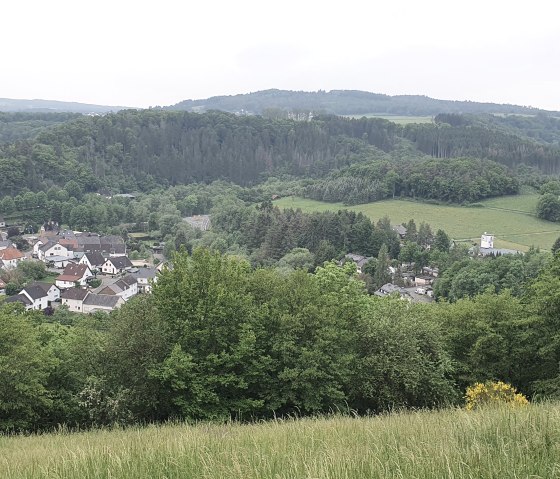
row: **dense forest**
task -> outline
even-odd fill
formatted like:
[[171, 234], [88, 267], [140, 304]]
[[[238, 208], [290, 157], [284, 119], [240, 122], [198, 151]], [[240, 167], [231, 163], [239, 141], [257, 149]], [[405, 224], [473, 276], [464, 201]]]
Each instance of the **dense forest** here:
[[398, 162], [375, 161], [351, 166], [341, 171], [333, 173], [324, 179], [318, 180], [303, 189], [303, 195], [312, 199], [350, 204], [366, 203], [388, 198], [405, 197], [428, 199], [458, 203], [475, 201], [488, 197], [515, 194], [519, 191], [519, 181], [506, 167], [492, 161], [463, 158], [439, 159], [426, 158], [419, 160], [402, 160]]
[[560, 117], [550, 113], [541, 112], [534, 115], [521, 115], [511, 114], [507, 115], [487, 114], [439, 114], [434, 119], [436, 123], [447, 123], [453, 126], [464, 126], [466, 125], [482, 127], [546, 144], [556, 145], [560, 144]]
[[22, 112], [6, 113], [0, 111], [0, 144], [13, 142], [26, 139], [34, 138], [41, 131], [47, 127], [66, 122], [70, 120], [81, 118], [81, 114], [75, 113], [26, 113]]
[[393, 96], [354, 90], [340, 90], [309, 92], [273, 89], [245, 94], [241, 94], [229, 96], [219, 96], [201, 100], [186, 100], [167, 108], [177, 110], [197, 111], [220, 110], [234, 112], [244, 111], [254, 114], [266, 114], [268, 110], [302, 111], [328, 113], [340, 115], [356, 115], [372, 113], [390, 115], [433, 116], [442, 113], [490, 113], [523, 114], [533, 115], [541, 110], [529, 107], [465, 101], [453, 101], [432, 99], [426, 96], [412, 95], [401, 95]]
[[[62, 186], [73, 180], [85, 191], [111, 191], [116, 192], [149, 191], [159, 187], [217, 180], [226, 180], [245, 186], [259, 184], [271, 176], [291, 175], [317, 184], [304, 191], [313, 198], [336, 199], [352, 203], [399, 195], [453, 202], [468, 202], [491, 196], [515, 193], [519, 183], [514, 174], [521, 168], [530, 168], [539, 174], [551, 174], [560, 172], [560, 148], [505, 133], [467, 124], [454, 126], [443, 122], [402, 126], [382, 119], [348, 119], [326, 115], [307, 121], [268, 119], [258, 116], [238, 116], [218, 111], [202, 114], [156, 110], [126, 110], [119, 113], [93, 117], [81, 117], [48, 127], [28, 125], [13, 116], [4, 136], [35, 137], [0, 145], [0, 195], [13, 195], [27, 191], [45, 191], [52, 186]], [[348, 177], [357, 182], [349, 192]], [[492, 162], [502, 163], [506, 169]]]

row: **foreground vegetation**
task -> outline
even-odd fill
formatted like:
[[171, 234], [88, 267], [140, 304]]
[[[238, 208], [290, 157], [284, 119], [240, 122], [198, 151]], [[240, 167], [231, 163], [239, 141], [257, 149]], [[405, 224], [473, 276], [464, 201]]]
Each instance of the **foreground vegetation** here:
[[[557, 334], [560, 315], [560, 254], [549, 262], [532, 253], [519, 258], [503, 257], [479, 263], [483, 268], [470, 268], [478, 262], [463, 261], [441, 275], [441, 291], [452, 303], [412, 304], [397, 297], [381, 298], [366, 294], [366, 285], [355, 273], [355, 265], [327, 262], [310, 274], [302, 269], [253, 269], [247, 261], [197, 248], [192, 255], [176, 254], [172, 270], [164, 269], [153, 289], [153, 294], [135, 297], [110, 315], [85, 316], [59, 309], [50, 317], [12, 303], [0, 304], [0, 430], [7, 432], [50, 430], [60, 424], [81, 428], [115, 424], [140, 424], [178, 419], [206, 420], [253, 419], [312, 415], [350, 409], [360, 414], [383, 412], [397, 408], [428, 408], [460, 403], [468, 385], [497, 379], [512, 385], [529, 397], [560, 398], [560, 339]], [[378, 265], [387, 261], [382, 258], [383, 244], [378, 257]], [[374, 278], [386, 268], [376, 268]]]
[[280, 421], [276, 420], [249, 425], [230, 423], [189, 425], [183, 424], [112, 430], [100, 430], [76, 434], [59, 433], [40, 436], [0, 438], [0, 476], [6, 479], [34, 478], [97, 479], [103, 478], [136, 479], [160, 477], [202, 479], [237, 478], [241, 479], [342, 478], [407, 478], [428, 479], [450, 477], [457, 479], [478, 477], [491, 478], [552, 478], [560, 475], [560, 406], [555, 403], [515, 409], [489, 409], [472, 412], [457, 409], [429, 412], [409, 412], [363, 418], [342, 417]]

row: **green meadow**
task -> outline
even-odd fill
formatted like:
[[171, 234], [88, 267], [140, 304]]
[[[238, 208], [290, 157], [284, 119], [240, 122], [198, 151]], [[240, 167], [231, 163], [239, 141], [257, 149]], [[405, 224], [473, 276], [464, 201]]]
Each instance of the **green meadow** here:
[[0, 437], [0, 476], [4, 479], [40, 479], [44, 478], [85, 479], [151, 479], [156, 478], [179, 479], [343, 479], [408, 478], [421, 479], [452, 478], [456, 479], [487, 478], [560, 478], [560, 405], [551, 403], [514, 409], [491, 409], [473, 412], [457, 409], [435, 411], [405, 412], [366, 418], [339, 417], [264, 422], [250, 425], [232, 424], [167, 425], [73, 433], [58, 433], [24, 437]]
[[474, 206], [440, 205], [397, 199], [352, 206], [346, 206], [341, 203], [328, 203], [296, 197], [288, 197], [275, 201], [275, 205], [284, 208], [300, 208], [306, 212], [348, 209], [363, 213], [375, 221], [386, 215], [390, 217], [392, 224], [399, 224], [414, 219], [416, 223], [426, 222], [430, 224], [433, 230], [444, 229], [454, 240], [478, 241], [483, 232], [493, 233], [496, 237], [495, 246], [526, 251], [531, 245], [548, 250], [560, 235], [560, 224], [550, 222], [538, 219], [534, 213], [538, 198], [538, 194], [524, 194], [484, 200]]

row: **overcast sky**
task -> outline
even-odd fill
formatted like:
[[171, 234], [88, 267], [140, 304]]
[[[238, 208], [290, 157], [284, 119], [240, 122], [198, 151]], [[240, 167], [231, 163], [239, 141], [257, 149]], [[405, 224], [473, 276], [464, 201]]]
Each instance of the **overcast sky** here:
[[35, 98], [142, 107], [173, 104], [182, 100], [248, 92], [271, 88], [306, 90], [356, 89], [389, 94], [422, 94], [437, 98], [509, 103], [560, 110], [560, 6], [557, 1], [447, 0], [292, 1], [133, 0], [5, 0], [0, 7], [0, 98]]

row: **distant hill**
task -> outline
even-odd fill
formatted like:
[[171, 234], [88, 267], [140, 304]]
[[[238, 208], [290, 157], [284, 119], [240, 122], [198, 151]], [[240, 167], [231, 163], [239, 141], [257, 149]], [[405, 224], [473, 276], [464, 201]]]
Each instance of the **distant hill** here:
[[391, 115], [429, 116], [444, 113], [468, 113], [472, 114], [489, 113], [512, 114], [528, 114], [532, 115], [545, 111], [530, 107], [503, 104], [440, 100], [418, 95], [399, 95], [395, 96], [352, 90], [338, 90], [311, 92], [272, 89], [253, 93], [214, 97], [203, 100], [186, 100], [166, 108], [174, 110], [197, 111], [219, 110], [236, 113], [245, 112], [249, 114], [263, 114], [272, 110], [321, 112], [342, 115], [358, 115], [372, 113]]
[[74, 102], [70, 102], [36, 99], [31, 100], [19, 99], [14, 99], [0, 98], [0, 112], [62, 112], [88, 114], [102, 114], [122, 110], [128, 108], [121, 106], [110, 106], [89, 104]]

